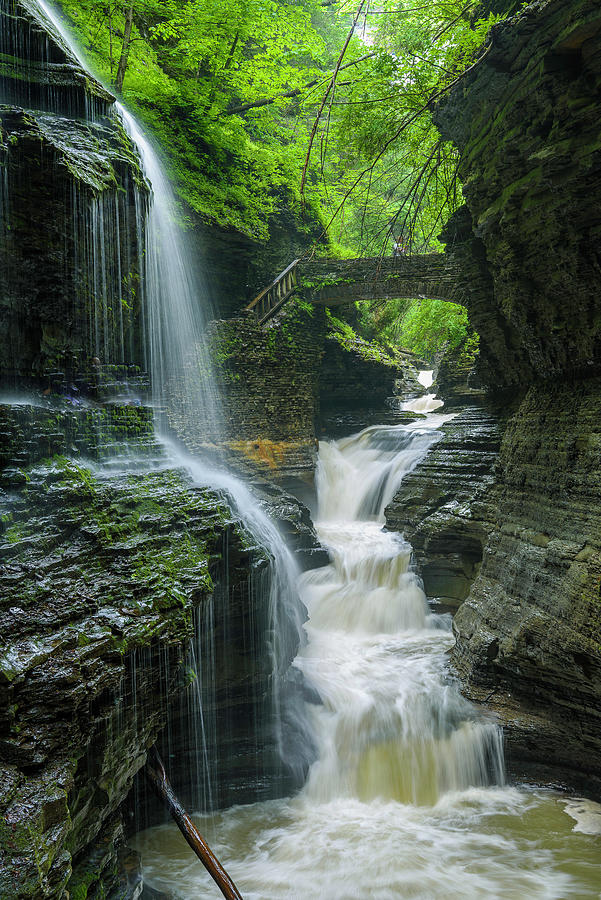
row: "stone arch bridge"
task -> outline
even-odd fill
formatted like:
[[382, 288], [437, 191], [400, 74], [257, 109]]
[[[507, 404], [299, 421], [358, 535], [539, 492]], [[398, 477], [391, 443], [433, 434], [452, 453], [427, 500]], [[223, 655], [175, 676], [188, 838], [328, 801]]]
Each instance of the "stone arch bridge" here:
[[320, 258], [296, 260], [253, 300], [246, 309], [254, 311], [260, 322], [266, 321], [279, 310], [294, 293], [302, 292], [307, 300], [316, 304], [331, 306], [343, 305], [362, 300], [427, 298], [447, 301], [465, 305], [467, 298], [466, 279], [457, 261], [448, 253], [433, 253], [398, 257], [341, 259]]

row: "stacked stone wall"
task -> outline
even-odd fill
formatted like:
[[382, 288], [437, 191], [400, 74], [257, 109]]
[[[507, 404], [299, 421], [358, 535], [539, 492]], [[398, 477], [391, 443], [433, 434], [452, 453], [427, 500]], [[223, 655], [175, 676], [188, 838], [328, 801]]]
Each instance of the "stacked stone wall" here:
[[312, 473], [316, 458], [315, 423], [319, 408], [319, 380], [325, 333], [325, 317], [322, 310], [308, 308], [291, 301], [278, 316], [262, 327], [251, 314], [213, 323], [211, 331], [211, 350], [222, 401], [225, 439], [232, 452], [268, 473], [276, 476]]

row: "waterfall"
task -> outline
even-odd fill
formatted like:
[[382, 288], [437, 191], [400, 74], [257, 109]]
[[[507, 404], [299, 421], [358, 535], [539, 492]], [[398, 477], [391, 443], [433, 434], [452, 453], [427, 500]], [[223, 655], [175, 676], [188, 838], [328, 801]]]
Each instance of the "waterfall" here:
[[192, 450], [208, 440], [218, 440], [221, 434], [219, 401], [211, 368], [210, 354], [204, 339], [206, 322], [210, 315], [208, 292], [182, 228], [177, 222], [177, 206], [169, 183], [163, 174], [165, 167], [150, 142], [130, 113], [118, 102], [116, 108], [141, 156], [144, 171], [153, 192], [145, 223], [146, 247], [143, 284], [149, 368], [155, 402], [166, 411], [168, 424]]
[[[303, 640], [302, 625], [305, 613], [298, 592], [299, 571], [292, 554], [257, 498], [237, 477], [208, 461], [202, 450], [219, 441], [221, 412], [203, 332], [211, 312], [208, 291], [195, 255], [181, 224], [177, 203], [164, 173], [165, 165], [136, 120], [119, 102], [105, 110], [81, 102], [76, 110], [84, 125], [77, 132], [77, 152], [85, 154], [87, 135], [103, 137], [107, 128], [116, 128], [123, 140], [125, 161], [140, 166], [135, 182], [128, 181], [122, 190], [86, 191], [92, 164], [87, 156], [68, 205], [72, 243], [65, 255], [72, 261], [74, 293], [73, 317], [85, 318], [88, 352], [102, 369], [130, 359], [132, 353], [150, 375], [156, 429], [162, 440], [165, 457], [160, 464], [182, 468], [192, 484], [219, 492], [241, 523], [249, 549], [250, 569], [246, 591], [243, 631], [260, 677], [246, 694], [255, 719], [248, 743], [267, 745], [268, 766], [283, 773], [272, 777], [257, 763], [257, 794], [272, 796], [270, 782], [302, 783], [312, 749], [298, 704], [299, 688], [290, 681], [290, 664]], [[218, 694], [223, 691], [211, 662], [215, 655], [213, 624], [222, 618], [224, 633], [229, 629], [227, 585], [196, 613], [195, 637], [188, 650], [187, 664], [196, 672], [185, 700], [190, 731], [188, 738], [197, 762], [195, 798], [201, 808], [211, 808], [218, 790], [213, 776], [221, 738], [214, 720]], [[36, 40], [37, 56], [50, 71], [55, 64], [69, 70], [87, 70], [84, 58], [60, 17], [45, 0], [33, 0], [68, 62], [40, 29], [30, 28], [28, 40]], [[44, 110], [60, 112], [60, 97], [46, 97]], [[109, 478], [123, 463], [119, 460], [104, 467]], [[4, 39], [16, 41], [17, 30], [4, 29]], [[43, 116], [35, 113], [42, 127], [51, 127]], [[69, 153], [68, 141], [60, 149]], [[131, 146], [138, 150], [137, 164]]]
[[[81, 383], [112, 385], [106, 392], [126, 390], [128, 381], [140, 388], [140, 369], [144, 363], [139, 328], [141, 313], [140, 264], [144, 258], [143, 234], [138, 222], [145, 214], [148, 190], [133, 153], [128, 147], [123, 125], [112, 115], [113, 98], [97, 81], [88, 76], [59, 19], [43, 1], [31, 0], [21, 8], [12, 0], [0, 0], [0, 45], [5, 61], [0, 83], [2, 102], [15, 105], [2, 111], [4, 131], [0, 211], [3, 245], [0, 265], [6, 286], [5, 302], [13, 335], [4, 337], [3, 357], [13, 360], [13, 374], [45, 374], [54, 370], [66, 373], [66, 383], [52, 386], [67, 394], [79, 377]], [[24, 300], [31, 330], [41, 334], [39, 352], [27, 358], [18, 338], [24, 326], [19, 317]], [[41, 196], [51, 198], [49, 205], [31, 206], [32, 182]]]
[[[67, 273], [73, 285], [83, 284], [73, 317], [85, 306], [88, 347], [107, 365], [138, 356], [150, 371], [165, 455], [160, 465], [183, 467], [193, 484], [219, 491], [245, 525], [248, 557], [255, 562], [242, 612], [250, 620], [248, 653], [266, 660], [268, 690], [250, 688], [249, 700], [257, 717], [254, 747], [261, 727], [269, 727], [278, 756], [299, 779], [311, 762], [304, 786], [293, 796], [215, 811], [215, 762], [220, 740], [213, 715], [221, 685], [215, 667], [216, 649], [215, 622], [227, 603], [226, 584], [198, 611], [186, 661], [194, 671], [183, 714], [192, 727], [193, 761], [186, 777], [197, 782], [201, 827], [215, 836], [215, 846], [247, 900], [362, 900], [488, 898], [551, 900], [599, 895], [598, 845], [565, 823], [572, 814], [582, 829], [589, 810], [578, 805], [564, 811], [562, 800], [549, 793], [521, 790], [504, 785], [501, 732], [495, 722], [463, 699], [445, 665], [452, 639], [448, 616], [432, 614], [411, 563], [411, 548], [402, 537], [383, 530], [384, 510], [400, 482], [439, 439], [441, 401], [429, 394], [406, 407], [429, 416], [410, 426], [367, 429], [356, 436], [320, 447], [318, 531], [332, 558], [328, 566], [300, 576], [289, 550], [254, 495], [232, 475], [189, 453], [219, 438], [219, 403], [212, 390], [210, 366], [203, 344], [201, 311], [207, 298], [176, 224], [177, 213], [158, 158], [138, 126], [124, 110], [117, 111], [140, 150], [144, 171], [137, 183], [123, 186], [125, 198], [90, 199], [98, 173], [80, 167], [91, 145], [79, 146], [77, 164], [82, 188], [71, 201], [74, 272]], [[162, 826], [137, 837], [148, 882], [186, 900], [213, 894], [206, 875], [172, 826]], [[48, 87], [27, 100], [47, 114], [67, 107], [82, 118], [93, 143], [103, 132], [103, 95], [60, 88], [50, 78]], [[41, 66], [65, 65], [37, 33], [29, 32]], [[46, 3], [38, 3], [70, 49], [71, 39]], [[10, 221], [10, 186], [2, 182], [2, 222]], [[170, 685], [169, 655], [164, 654], [159, 681]], [[134, 270], [137, 281], [130, 294], [122, 294], [126, 276]], [[228, 647], [229, 618], [222, 616], [223, 644]], [[303, 610], [296, 585], [310, 615], [302, 638]], [[133, 658], [131, 696], [137, 698], [136, 662]], [[12, 46], [10, 30], [2, 32], [3, 47]], [[266, 776], [260, 765], [252, 775], [258, 784]], [[177, 444], [165, 437], [170, 428], [181, 440]], [[295, 689], [304, 677], [303, 703]], [[125, 233], [136, 235], [132, 243], [121, 239]], [[252, 622], [261, 607], [264, 621]], [[145, 338], [136, 343], [140, 322]]]
[[[0, 0], [0, 53], [4, 65], [11, 64], [16, 68], [15, 78], [7, 78], [5, 74], [0, 75], [3, 101], [32, 110], [43, 110], [63, 116], [93, 121], [107, 114], [114, 98], [98, 82], [86, 79], [85, 73], [86, 67], [72, 39], [66, 32], [60, 19], [43, 0], [22, 0], [27, 12], [43, 13], [45, 28], [41, 28], [21, 15], [14, 0]], [[83, 71], [77, 72], [76, 61]], [[48, 25], [53, 39], [47, 33]]]
[[410, 426], [372, 427], [355, 436], [320, 448], [318, 533], [332, 555], [331, 566], [305, 575], [303, 596], [309, 612], [308, 639], [296, 662], [324, 702], [312, 711], [319, 757], [311, 771], [305, 791], [321, 802], [345, 795], [368, 801], [380, 798], [415, 804], [434, 803], [450, 791], [503, 783], [502, 734], [495, 724], [477, 716], [444, 673], [444, 653], [452, 644], [449, 618], [430, 614], [423, 590], [410, 565], [412, 548], [398, 535], [383, 531], [384, 511], [402, 480], [442, 436], [432, 425], [441, 423], [443, 416]]
[[[411, 548], [401, 536], [382, 529], [386, 497], [440, 438], [438, 427], [453, 416], [432, 415], [409, 426], [374, 427], [332, 444], [320, 443], [318, 532], [331, 553], [331, 564], [302, 575], [302, 595], [308, 610], [307, 639], [293, 665], [301, 670], [308, 686], [306, 708], [317, 753], [302, 791], [292, 798], [252, 804], [197, 818], [201, 829], [211, 832], [214, 849], [227, 855], [229, 870], [246, 900], [398, 900], [446, 900], [450, 897], [485, 900], [489, 898], [553, 900], [569, 896], [596, 896], [599, 886], [594, 862], [598, 849], [593, 839], [571, 834], [570, 814], [555, 795], [517, 790], [505, 785], [501, 728], [462, 698], [446, 667], [446, 653], [453, 643], [449, 616], [432, 614], [411, 563]], [[145, 881], [181, 900], [212, 896], [208, 877], [183, 844], [174, 826], [152, 828], [135, 839], [142, 856]], [[557, 849], [555, 831], [571, 850]]]
[[[204, 339], [205, 327], [211, 312], [208, 289], [178, 217], [177, 203], [165, 174], [165, 165], [133, 116], [117, 101], [111, 113], [122, 121], [141, 158], [143, 172], [151, 189], [150, 202], [137, 187], [133, 186], [137, 244], [137, 263], [141, 280], [138, 302], [142, 328], [145, 334], [143, 345], [143, 362], [151, 378], [154, 403], [165, 418], [159, 415], [158, 424], [163, 430], [170, 426], [193, 450], [221, 436], [219, 402], [211, 369], [210, 355]], [[94, 282], [91, 327], [95, 350], [108, 360], [109, 323], [120, 322], [118, 333], [122, 332], [123, 309], [130, 309], [126, 301], [116, 311], [114, 301], [107, 290], [107, 284], [123, 284], [120, 271], [117, 280], [106, 276], [106, 259], [121, 258], [104, 245], [113, 235], [119, 241], [119, 221], [106, 206], [103, 198], [94, 198], [86, 229], [75, 229], [76, 233], [90, 234], [89, 266]], [[44, 0], [37, 0], [39, 7], [84, 71], [87, 66], [80, 51], [60, 18]], [[130, 269], [126, 261], [123, 265], [123, 272]]]

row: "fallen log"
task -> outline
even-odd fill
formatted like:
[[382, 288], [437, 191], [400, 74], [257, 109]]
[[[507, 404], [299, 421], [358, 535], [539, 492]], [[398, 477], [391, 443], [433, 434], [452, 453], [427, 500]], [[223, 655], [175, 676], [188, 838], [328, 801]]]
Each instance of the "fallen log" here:
[[165, 767], [155, 747], [150, 751], [144, 771], [147, 778], [153, 789], [159, 798], [164, 801], [183, 836], [202, 863], [219, 888], [224, 897], [228, 900], [244, 900], [228, 874], [202, 837], [176, 796], [166, 774]]

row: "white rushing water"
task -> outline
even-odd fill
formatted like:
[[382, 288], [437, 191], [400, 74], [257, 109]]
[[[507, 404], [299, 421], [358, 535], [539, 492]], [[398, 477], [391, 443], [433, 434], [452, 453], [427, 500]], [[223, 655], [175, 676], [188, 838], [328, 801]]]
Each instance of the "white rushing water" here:
[[[462, 698], [446, 669], [446, 654], [453, 642], [448, 617], [431, 614], [419, 581], [410, 567], [411, 549], [401, 536], [382, 530], [384, 508], [402, 479], [441, 436], [436, 429], [448, 418], [437, 414], [409, 426], [373, 427], [342, 441], [320, 444], [318, 533], [331, 554], [331, 564], [302, 576], [302, 595], [308, 610], [307, 641], [295, 661], [310, 689], [307, 709], [318, 754], [303, 789], [296, 797], [235, 808], [197, 819], [247, 900], [329, 900], [475, 898], [530, 898], [599, 897], [601, 879], [595, 866], [599, 837], [573, 834], [574, 822], [557, 796], [524, 792], [504, 786], [502, 736], [499, 727]], [[146, 879], [152, 886], [184, 900], [216, 896], [216, 890], [175, 829], [167, 824], [138, 835]]]
[[320, 758], [311, 771], [306, 791], [320, 799], [349, 796], [365, 800], [385, 799], [418, 804], [434, 802], [446, 791], [503, 781], [502, 744], [500, 730], [492, 723], [478, 719], [453, 685], [444, 681], [442, 658], [451, 641], [448, 619], [430, 615], [422, 587], [410, 567], [411, 547], [398, 535], [383, 531], [384, 511], [403, 479], [441, 436], [434, 427], [444, 420], [439, 416], [419, 426], [371, 427], [353, 437], [321, 446], [318, 472], [319, 516], [317, 531], [333, 557], [331, 566], [305, 575], [303, 596], [309, 612], [308, 643], [296, 662], [323, 701], [312, 711]]
[[221, 412], [209, 353], [205, 340], [205, 331], [211, 308], [206, 284], [201, 277], [195, 258], [177, 218], [177, 205], [170, 185], [164, 174], [164, 165], [148, 138], [128, 111], [118, 102], [117, 109], [141, 157], [144, 172], [153, 190], [145, 223], [146, 252], [141, 266], [145, 281], [144, 285], [148, 363], [155, 400], [166, 409], [168, 423], [191, 448], [195, 449], [204, 442], [218, 439], [220, 435]]

